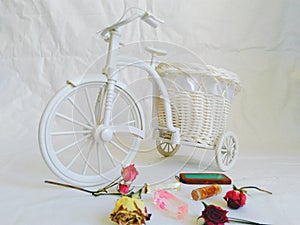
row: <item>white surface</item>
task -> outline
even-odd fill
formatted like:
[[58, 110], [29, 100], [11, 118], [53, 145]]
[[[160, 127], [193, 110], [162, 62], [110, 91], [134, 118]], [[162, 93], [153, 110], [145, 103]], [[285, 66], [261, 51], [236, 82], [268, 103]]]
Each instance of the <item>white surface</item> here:
[[[71, 223], [76, 225], [91, 224], [114, 224], [108, 220], [113, 207], [117, 198], [113, 196], [101, 197], [95, 197], [79, 191], [42, 184], [45, 178], [57, 180], [45, 166], [37, 154], [18, 155], [1, 165], [1, 216], [3, 224], [28, 225], [49, 224], [64, 224]], [[241, 156], [233, 170], [227, 173], [238, 187], [249, 185], [254, 185], [272, 191], [273, 195], [264, 194], [254, 190], [249, 191], [250, 195], [245, 206], [237, 210], [229, 210], [222, 198], [231, 187], [223, 185], [221, 195], [205, 200], [205, 202], [219, 205], [229, 211], [229, 216], [273, 224], [280, 224], [284, 223], [298, 225], [298, 214], [300, 198], [299, 184], [300, 155], [295, 153], [283, 154], [281, 149], [281, 153], [274, 156], [267, 155], [249, 156]], [[190, 194], [191, 190], [201, 186], [188, 186], [184, 185], [181, 191], [175, 193], [177, 197], [189, 204], [189, 216], [182, 222], [162, 213], [152, 204], [152, 194], [142, 195], [145, 203], [152, 214], [152, 219], [146, 224], [196, 224], [196, 219], [203, 209], [201, 202], [196, 202], [191, 199]], [[183, 160], [180, 155], [172, 156], [172, 160], [164, 166], [156, 166], [151, 173], [140, 172], [138, 178], [144, 181], [151, 181], [154, 176], [161, 177], [157, 174], [173, 175], [168, 172], [168, 167], [174, 167]], [[194, 171], [198, 169], [193, 159], [183, 171]], [[213, 163], [208, 171], [214, 171], [216, 167]], [[23, 150], [30, 152], [31, 147], [24, 147]]]
[[[246, 206], [239, 211], [230, 211], [230, 215], [277, 224], [298, 224], [299, 191], [300, 103], [300, 70], [299, 19], [300, 3], [295, 0], [260, 1], [256, 0], [202, 1], [190, 1], [168, 0], [145, 2], [135, 0], [128, 2], [128, 6], [137, 5], [144, 8], [152, 8], [155, 14], [167, 22], [154, 33], [147, 25], [143, 26], [143, 40], [158, 39], [192, 50], [209, 64], [225, 68], [239, 74], [242, 81], [243, 91], [236, 99], [229, 128], [239, 136], [241, 156], [233, 170], [228, 173], [237, 186], [256, 185], [274, 192], [271, 196], [252, 191]], [[40, 116], [50, 97], [65, 84], [65, 80], [79, 76], [105, 51], [105, 44], [95, 33], [118, 19], [123, 9], [122, 1], [71, 1], [67, 0], [43, 1], [15, 1], [1, 0], [0, 5], [0, 106], [1, 141], [0, 164], [0, 210], [1, 224], [13, 225], [56, 224], [110, 224], [108, 216], [114, 206], [114, 197], [95, 198], [76, 191], [48, 186], [42, 183], [44, 179], [56, 179], [51, 173], [42, 160], [37, 142], [37, 130]], [[151, 203], [149, 197], [145, 195], [145, 201], [153, 215], [149, 224], [195, 224], [195, 220], [202, 208], [201, 204], [188, 199], [191, 187], [184, 187], [179, 196], [190, 204], [190, 214], [186, 221], [177, 221], [160, 214]], [[186, 158], [179, 154], [161, 163], [157, 154], [148, 159], [153, 181], [174, 175], [186, 162]], [[139, 33], [141, 26], [134, 24], [124, 38], [124, 43], [132, 43], [140, 40]], [[192, 159], [187, 165], [189, 170], [199, 170]], [[141, 172], [139, 183], [148, 179], [148, 172]], [[206, 202], [225, 204], [218, 198], [212, 198]], [[209, 170], [216, 169], [213, 165]]]

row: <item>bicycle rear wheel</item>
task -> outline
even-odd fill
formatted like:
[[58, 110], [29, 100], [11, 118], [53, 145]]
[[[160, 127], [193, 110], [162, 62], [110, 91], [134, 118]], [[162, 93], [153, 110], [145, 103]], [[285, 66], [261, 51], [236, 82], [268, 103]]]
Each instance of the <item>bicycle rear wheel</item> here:
[[47, 106], [40, 121], [39, 134], [39, 140], [42, 156], [49, 167], [57, 176], [66, 181], [73, 184], [83, 186], [94, 186], [111, 180], [119, 175], [121, 167], [130, 163], [133, 159], [139, 146], [141, 138], [138, 134], [143, 132], [143, 113], [141, 108], [129, 92], [120, 86], [116, 85], [115, 89], [115, 93], [109, 127], [103, 127], [103, 118], [107, 84], [106, 82], [94, 81], [81, 84], [75, 87], [70, 85], [67, 86], [57, 93]]
[[234, 165], [237, 159], [239, 147], [239, 144], [237, 136], [232, 132], [230, 131], [226, 131], [220, 138], [219, 142], [217, 143], [216, 150], [216, 161], [219, 168], [223, 171], [227, 171], [231, 169]]
[[179, 150], [180, 146], [179, 144], [172, 144], [168, 142], [161, 140], [157, 140], [156, 143], [158, 152], [162, 155], [166, 157], [168, 157], [172, 156]]

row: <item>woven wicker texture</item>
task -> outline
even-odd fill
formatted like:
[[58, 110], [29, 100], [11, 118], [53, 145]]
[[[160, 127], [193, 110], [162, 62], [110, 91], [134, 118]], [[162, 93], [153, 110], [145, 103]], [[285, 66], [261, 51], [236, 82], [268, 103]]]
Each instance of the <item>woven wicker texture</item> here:
[[[181, 140], [191, 142], [198, 143], [204, 146], [213, 146], [224, 131], [227, 119], [231, 106], [230, 101], [221, 97], [203, 93], [204, 92], [190, 92], [169, 90], [172, 113], [172, 115], [174, 126], [180, 128]], [[158, 116], [159, 126], [163, 128], [166, 127], [165, 111], [164, 110], [163, 99], [159, 99], [158, 104]], [[171, 139], [171, 133], [162, 129], [160, 133], [161, 138]]]
[[[199, 144], [204, 147], [208, 147], [215, 146], [216, 142], [226, 129], [227, 120], [231, 107], [231, 98], [229, 99], [226, 93], [231, 91], [235, 93], [239, 88], [239, 83], [237, 75], [232, 73], [234, 77], [230, 77], [230, 72], [226, 76], [223, 69], [223, 74], [219, 75], [216, 72], [212, 74], [202, 69], [196, 76], [198, 83], [201, 87], [198, 91], [180, 90], [169, 84], [168, 91], [171, 105], [172, 115], [174, 126], [180, 128], [181, 140]], [[167, 139], [171, 139], [171, 133], [166, 130], [166, 120], [163, 101], [160, 97], [158, 100], [158, 121], [160, 129], [160, 137]], [[193, 72], [194, 76], [196, 74], [195, 70], [186, 70], [186, 64], [184, 69], [177, 70], [173, 68], [166, 67], [164, 63], [163, 67], [167, 69], [163, 71], [162, 66], [159, 67], [158, 72], [163, 75], [163, 79], [172, 79], [171, 76], [177, 76], [180, 71], [182, 77], [188, 74], [185, 72]], [[209, 88], [204, 87], [206, 85], [203, 81], [203, 76], [208, 77], [213, 77], [214, 83], [218, 90], [218, 91], [214, 93], [208, 92]], [[175, 74], [174, 71], [178, 71]]]

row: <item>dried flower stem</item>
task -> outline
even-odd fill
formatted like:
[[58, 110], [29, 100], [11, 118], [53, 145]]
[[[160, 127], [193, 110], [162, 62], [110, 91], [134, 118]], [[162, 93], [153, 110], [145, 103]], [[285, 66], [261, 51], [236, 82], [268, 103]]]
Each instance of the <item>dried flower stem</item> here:
[[98, 196], [111, 195], [116, 195], [121, 196], [122, 194], [118, 192], [108, 192], [110, 193], [106, 192], [107, 193], [99, 192], [95, 192], [91, 194], [96, 197]]
[[92, 194], [96, 191], [91, 191], [80, 187], [67, 184], [59, 183], [60, 182], [49, 181], [47, 180], [43, 182], [50, 184], [55, 185], [56, 185], [69, 188], [75, 189], [81, 191], [87, 192]]
[[101, 192], [106, 192], [107, 194], [107, 189], [108, 189], [116, 185], [121, 181], [123, 180], [120, 180], [121, 176], [117, 178], [103, 188], [99, 189], [96, 191], [94, 191], [94, 193]]
[[50, 181], [46, 180], [45, 183], [49, 184], [56, 185], [60, 186], [74, 189], [85, 192], [92, 194], [94, 196], [112, 195], [121, 195], [121, 193], [117, 192], [113, 192], [109, 193], [108, 194], [107, 189], [115, 185], [111, 185], [116, 182], [115, 181], [119, 179], [120, 178], [118, 178], [107, 186], [103, 188], [96, 191], [93, 191], [76, 186], [67, 184], [60, 183], [58, 182]]
[[237, 218], [229, 217], [228, 218], [230, 222], [234, 222], [243, 224], [258, 225], [269, 225], [271, 224], [260, 223], [247, 220]]
[[241, 188], [240, 189], [240, 190], [247, 189], [256, 189], [262, 192], [269, 193], [267, 194], [272, 194], [272, 192], [265, 190], [259, 188], [255, 186], [246, 186]]

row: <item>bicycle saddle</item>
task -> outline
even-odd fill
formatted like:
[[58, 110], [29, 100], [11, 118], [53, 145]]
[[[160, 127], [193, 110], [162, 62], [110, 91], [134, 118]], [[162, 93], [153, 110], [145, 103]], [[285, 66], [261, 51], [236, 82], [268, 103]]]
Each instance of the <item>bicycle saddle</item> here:
[[145, 48], [146, 51], [154, 55], [160, 56], [164, 56], [167, 55], [167, 51], [159, 49], [157, 49], [149, 46]]

